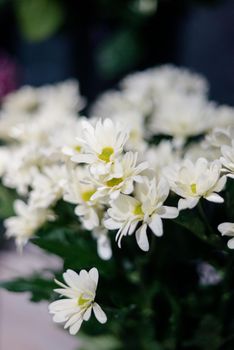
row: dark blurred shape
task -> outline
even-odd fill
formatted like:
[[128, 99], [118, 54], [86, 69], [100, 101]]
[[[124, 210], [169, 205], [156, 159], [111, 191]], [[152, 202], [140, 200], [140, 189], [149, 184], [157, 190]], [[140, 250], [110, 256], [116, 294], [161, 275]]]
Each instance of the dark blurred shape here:
[[18, 75], [16, 63], [6, 54], [2, 52], [0, 52], [0, 103], [2, 99], [2, 98], [10, 92], [16, 89], [18, 84]]
[[221, 1], [212, 6], [206, 6], [202, 5], [190, 8], [182, 23], [178, 39], [179, 43], [178, 52], [178, 62], [203, 74], [206, 76], [211, 86], [211, 98], [219, 102], [234, 105], [234, 0], [228, 0], [226, 1]]

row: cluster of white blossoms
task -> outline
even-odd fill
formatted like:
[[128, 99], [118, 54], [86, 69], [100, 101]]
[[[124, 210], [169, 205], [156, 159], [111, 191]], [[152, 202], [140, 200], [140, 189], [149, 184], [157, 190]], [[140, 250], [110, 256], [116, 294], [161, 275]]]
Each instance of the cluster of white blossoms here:
[[[234, 178], [234, 109], [227, 106], [219, 106], [208, 100], [208, 84], [204, 78], [191, 72], [168, 65], [133, 74], [127, 77], [121, 82], [119, 90], [106, 93], [98, 99], [91, 109], [91, 115], [88, 119], [79, 114], [86, 102], [80, 95], [78, 83], [72, 81], [39, 88], [25, 87], [7, 96], [1, 105], [0, 120], [0, 136], [2, 143], [0, 150], [0, 174], [3, 185], [16, 190], [20, 197], [15, 204], [16, 216], [5, 221], [8, 236], [16, 238], [17, 245], [20, 249], [37, 231], [47, 221], [56, 220], [56, 216], [53, 212], [57, 202], [61, 200], [74, 205], [74, 212], [83, 227], [91, 231], [93, 236], [97, 241], [97, 251], [101, 258], [108, 259], [112, 256], [109, 230], [117, 230], [116, 239], [120, 247], [123, 236], [135, 235], [138, 246], [145, 251], [149, 250], [149, 232], [159, 237], [163, 234], [162, 218], [174, 219], [178, 216], [180, 210], [196, 207], [201, 197], [213, 202], [222, 203], [223, 199], [219, 193], [224, 189], [227, 177]], [[178, 207], [170, 207], [164, 204], [171, 191], [178, 195]], [[221, 231], [230, 235], [230, 229]]]
[[[152, 234], [160, 238], [163, 234], [163, 220], [176, 218], [181, 210], [194, 208], [201, 198], [217, 203], [224, 201], [221, 191], [224, 190], [227, 178], [234, 179], [234, 109], [227, 106], [219, 106], [208, 100], [208, 85], [204, 77], [169, 65], [148, 70], [128, 76], [121, 82], [119, 90], [106, 93], [97, 100], [90, 110], [89, 118], [79, 115], [86, 102], [80, 95], [78, 83], [72, 81], [39, 88], [25, 87], [7, 96], [2, 104], [0, 112], [0, 177], [3, 185], [15, 190], [19, 197], [14, 204], [15, 216], [5, 220], [6, 233], [8, 237], [14, 237], [20, 250], [29, 241], [46, 222], [57, 220], [56, 205], [60, 200], [74, 205], [74, 216], [84, 229], [91, 231], [93, 237], [97, 242], [97, 252], [102, 259], [110, 259], [112, 255], [111, 244], [111, 231], [116, 231], [116, 241], [119, 247], [128, 236], [134, 235], [138, 246], [144, 251], [149, 251]], [[106, 320], [106, 316], [99, 306], [94, 302], [99, 272], [94, 268], [87, 272], [82, 270], [79, 275], [69, 269], [64, 275], [64, 279], [68, 286], [57, 282], [63, 288], [56, 291], [69, 299], [58, 300], [49, 306], [56, 322], [63, 322], [73, 335], [79, 330], [82, 322], [88, 320], [93, 309], [96, 318], [103, 324]], [[233, 237], [228, 243], [229, 248], [234, 248], [234, 223], [227, 222], [219, 225], [218, 230], [224, 235]], [[170, 195], [178, 201], [175, 207], [166, 205]]]

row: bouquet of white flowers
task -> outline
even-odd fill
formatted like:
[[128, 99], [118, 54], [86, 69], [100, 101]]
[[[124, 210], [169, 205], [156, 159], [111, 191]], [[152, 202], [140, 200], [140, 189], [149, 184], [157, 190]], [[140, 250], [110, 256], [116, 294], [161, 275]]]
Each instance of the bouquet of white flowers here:
[[[0, 286], [16, 292], [29, 291], [33, 301], [50, 300], [49, 310], [55, 322], [62, 323], [71, 334], [86, 334], [83, 349], [155, 349], [159, 350], [190, 349], [234, 349], [234, 324], [230, 309], [234, 304], [232, 273], [234, 268], [233, 252], [229, 249], [234, 248], [234, 181], [234, 109], [208, 100], [208, 84], [204, 78], [186, 70], [167, 65], [127, 76], [120, 84], [119, 89], [104, 93], [87, 111], [89, 118], [82, 116], [81, 112], [87, 102], [80, 95], [78, 83], [74, 81], [39, 88], [25, 87], [7, 96], [1, 105], [0, 126], [0, 173], [1, 179], [0, 214], [5, 220], [6, 236], [15, 238], [17, 248], [22, 252], [29, 240], [38, 247], [61, 258], [64, 264], [62, 271], [51, 271], [55, 277], [55, 282], [41, 271], [30, 277], [1, 282]], [[220, 233], [230, 239], [221, 238]], [[15, 214], [10, 215], [13, 206]]]

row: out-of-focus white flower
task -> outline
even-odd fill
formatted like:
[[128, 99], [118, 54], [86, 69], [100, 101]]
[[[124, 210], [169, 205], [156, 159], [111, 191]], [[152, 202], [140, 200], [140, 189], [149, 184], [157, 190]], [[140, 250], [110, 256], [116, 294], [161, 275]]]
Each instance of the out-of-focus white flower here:
[[210, 147], [221, 149], [219, 148], [223, 145], [231, 145], [231, 143], [234, 138], [234, 127], [228, 126], [230, 127], [224, 128], [215, 128], [206, 136], [204, 146], [206, 148], [212, 148]]
[[62, 197], [65, 184], [67, 180], [67, 173], [66, 169], [64, 165], [53, 165], [49, 167], [47, 165], [41, 173], [37, 172], [32, 182], [32, 190], [30, 193], [29, 203], [32, 207], [41, 208], [47, 208], [54, 204]]
[[[178, 212], [177, 208], [165, 206], [163, 204], [169, 193], [169, 187], [167, 182], [161, 178], [158, 182], [154, 179], [150, 180], [145, 177], [143, 182], [136, 185], [136, 190], [134, 198], [130, 196], [120, 194], [118, 198], [111, 202], [111, 206], [108, 211], [109, 218], [104, 221], [105, 226], [109, 229], [119, 229], [116, 238], [120, 247], [121, 241], [124, 236], [133, 234], [136, 231], [136, 239], [139, 246], [142, 250], [147, 251], [149, 250], [149, 243], [146, 231], [148, 225], [156, 236], [160, 237], [163, 233], [162, 218], [174, 218], [178, 216]], [[136, 230], [138, 224], [139, 222], [141, 226]]]
[[211, 126], [212, 109], [207, 101], [203, 97], [194, 95], [185, 96], [177, 93], [172, 93], [164, 96], [164, 100], [159, 103], [151, 123], [152, 132], [158, 134], [163, 134], [172, 136], [176, 139], [182, 141], [191, 136], [194, 136], [205, 133]]
[[234, 223], [226, 222], [219, 224], [218, 229], [222, 235], [223, 235], [227, 236], [232, 237], [228, 242], [227, 244], [230, 249], [234, 249]]
[[110, 240], [108, 236], [108, 231], [105, 227], [101, 225], [102, 226], [96, 227], [94, 228], [92, 232], [93, 237], [97, 240], [97, 251], [99, 256], [104, 260], [109, 260], [112, 256], [112, 252]]
[[61, 288], [54, 290], [59, 294], [67, 298], [52, 302], [49, 306], [49, 312], [54, 315], [53, 317], [53, 321], [59, 323], [65, 323], [64, 329], [69, 328], [70, 335], [75, 335], [79, 330], [83, 321], [88, 321], [93, 310], [96, 319], [102, 324], [107, 321], [106, 315], [99, 305], [95, 302], [97, 285], [98, 285], [99, 274], [97, 268], [93, 268], [89, 271], [81, 270], [79, 274], [72, 270], [68, 270], [62, 275], [66, 284], [64, 284], [56, 280], [56, 282]]
[[6, 233], [7, 237], [14, 237], [16, 241], [17, 247], [21, 250], [30, 238], [32, 238], [36, 231], [46, 222], [55, 220], [55, 216], [52, 211], [47, 209], [33, 208], [24, 202], [20, 200], [16, 200], [14, 204], [14, 209], [17, 216], [11, 217], [5, 220], [4, 224], [6, 228]]
[[123, 130], [121, 126], [117, 124], [114, 124], [112, 120], [106, 118], [103, 122], [100, 118], [94, 127], [87, 121], [83, 121], [83, 138], [78, 138], [78, 141], [81, 143], [83, 152], [72, 157], [73, 162], [90, 164], [90, 170], [93, 175], [98, 174], [105, 174], [109, 171], [109, 167], [113, 162], [121, 153], [126, 142], [128, 138], [128, 131]]
[[3, 102], [2, 107], [4, 111], [10, 114], [31, 114], [35, 112], [38, 108], [40, 103], [40, 97], [39, 99], [38, 89], [29, 86], [25, 86], [20, 89], [11, 93], [6, 96]]
[[217, 106], [214, 111], [214, 117], [215, 119], [213, 124], [214, 124], [216, 128], [227, 128], [230, 126], [234, 126], [234, 108], [229, 106], [223, 105], [219, 106]]
[[0, 178], [3, 175], [10, 160], [10, 152], [8, 148], [3, 146], [1, 147], [0, 148]]
[[222, 156], [220, 159], [221, 162], [227, 172], [227, 176], [234, 179], [234, 139], [232, 142], [232, 146], [229, 146], [225, 145], [221, 146], [221, 152]]
[[148, 163], [150, 167], [157, 174], [155, 175], [160, 175], [165, 167], [169, 165], [171, 165], [178, 161], [180, 159], [180, 155], [179, 151], [174, 150], [172, 142], [167, 140], [163, 140], [157, 146], [153, 146], [149, 147], [142, 155], [142, 159], [143, 157]]
[[37, 143], [26, 143], [21, 146], [17, 147], [12, 147], [9, 151], [9, 160], [6, 165], [5, 172], [3, 178], [3, 182], [5, 186], [16, 189], [19, 194], [24, 195], [28, 193], [29, 186], [32, 184], [34, 178], [40, 169], [45, 166], [53, 164], [55, 160], [51, 151], [49, 148], [43, 146], [43, 144], [39, 146]]
[[138, 153], [128, 152], [122, 156], [122, 158], [115, 161], [110, 168], [109, 174], [103, 176], [99, 176], [98, 181], [96, 181], [97, 190], [90, 199], [93, 200], [97, 200], [103, 198], [109, 198], [113, 199], [117, 198], [120, 193], [129, 194], [133, 192], [134, 188], [134, 182], [141, 182], [142, 180], [141, 174], [148, 166], [147, 162], [138, 163], [137, 161]]
[[225, 200], [216, 192], [220, 192], [224, 188], [226, 181], [226, 177], [221, 175], [221, 163], [217, 160], [212, 162], [208, 162], [205, 158], [200, 158], [194, 163], [188, 159], [187, 159], [180, 164], [167, 168], [164, 173], [168, 180], [172, 191], [173, 191], [183, 198], [179, 200], [178, 209], [180, 210], [188, 208], [190, 209], [196, 206], [200, 198], [202, 197], [212, 202], [221, 203]]
[[72, 168], [68, 170], [68, 180], [65, 186], [63, 199], [67, 202], [72, 203], [76, 205], [75, 209], [75, 213], [80, 219], [84, 227], [89, 230], [92, 230], [96, 227], [100, 227], [100, 220], [99, 215], [103, 208], [95, 201], [91, 201], [91, 198], [96, 191], [96, 187], [91, 183], [87, 183], [86, 179], [88, 176], [88, 172], [86, 168], [77, 167], [76, 169]]
[[162, 95], [175, 91], [181, 94], [186, 95], [206, 95], [208, 91], [208, 82], [202, 76], [185, 69], [176, 67], [171, 65], [165, 65], [160, 67], [152, 68], [148, 69], [144, 71], [135, 73], [128, 76], [123, 80], [121, 85], [126, 89], [137, 90], [142, 92], [146, 95], [156, 96], [157, 98]]
[[186, 148], [185, 146], [184, 152], [183, 159], [189, 159], [193, 162], [196, 162], [198, 158], [205, 158], [210, 161], [217, 160], [220, 156], [220, 151], [218, 148], [212, 147], [206, 147], [204, 146], [204, 142], [203, 141], [201, 142], [195, 142], [189, 143], [189, 144]]
[[91, 115], [99, 117], [108, 118], [113, 118], [117, 115], [121, 116], [121, 114], [125, 115], [130, 114], [135, 115], [140, 115], [143, 120], [148, 115], [152, 112], [153, 104], [151, 98], [147, 98], [141, 90], [135, 89], [131, 89], [123, 91], [110, 91], [100, 96], [97, 100], [93, 106], [91, 110]]

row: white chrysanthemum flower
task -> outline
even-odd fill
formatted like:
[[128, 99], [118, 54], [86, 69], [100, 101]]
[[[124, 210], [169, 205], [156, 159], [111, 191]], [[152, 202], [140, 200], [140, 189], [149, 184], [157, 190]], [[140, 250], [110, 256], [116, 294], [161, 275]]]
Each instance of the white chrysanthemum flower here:
[[143, 120], [148, 115], [152, 112], [153, 103], [151, 99], [146, 97], [142, 92], [134, 88], [134, 89], [122, 91], [110, 91], [100, 96], [97, 100], [93, 106], [91, 110], [91, 115], [100, 116], [104, 118], [111, 118], [111, 119], [117, 115], [126, 114], [133, 114], [140, 115]]
[[230, 249], [234, 249], [234, 223], [226, 222], [219, 224], [218, 229], [221, 233], [223, 235], [232, 237], [228, 242], [227, 244]]
[[221, 162], [224, 168], [227, 173], [227, 176], [234, 179], [234, 139], [232, 142], [232, 146], [229, 146], [225, 145], [221, 146], [221, 152], [222, 156], [220, 159]]
[[38, 93], [39, 89], [28, 86], [24, 86], [18, 90], [11, 93], [6, 96], [3, 101], [2, 108], [4, 111], [10, 114], [32, 114], [38, 109], [40, 102], [39, 94]]
[[118, 124], [113, 123], [113, 121], [109, 119], [105, 119], [103, 122], [100, 118], [94, 127], [92, 124], [87, 121], [83, 121], [83, 138], [77, 140], [81, 143], [83, 152], [72, 157], [73, 162], [90, 164], [90, 170], [93, 175], [98, 174], [106, 174], [109, 170], [109, 168], [112, 163], [121, 153], [126, 142], [128, 138], [128, 131], [123, 130], [123, 128]]
[[67, 173], [66, 169], [64, 165], [55, 165], [57, 164], [51, 166], [47, 166], [43, 168], [41, 173], [37, 172], [31, 184], [32, 190], [30, 193], [29, 204], [34, 207], [41, 208], [47, 208], [56, 203], [63, 195], [64, 187], [67, 180]]
[[[175, 218], [178, 216], [178, 212], [177, 208], [166, 206], [163, 205], [169, 193], [169, 184], [162, 178], [158, 181], [155, 179], [150, 180], [145, 177], [143, 182], [136, 185], [135, 197], [120, 194], [118, 198], [111, 202], [111, 207], [107, 210], [109, 218], [104, 221], [105, 226], [109, 229], [119, 229], [116, 238], [120, 247], [121, 241], [124, 236], [133, 234], [136, 231], [136, 238], [138, 244], [141, 249], [145, 251], [149, 251], [149, 243], [146, 231], [148, 225], [153, 233], [158, 237], [162, 236], [163, 232], [162, 218]], [[139, 222], [141, 226], [136, 230], [136, 229]]]
[[168, 180], [172, 191], [173, 191], [183, 198], [179, 200], [178, 207], [179, 211], [187, 208], [191, 209], [196, 206], [201, 197], [202, 197], [212, 202], [221, 203], [225, 200], [216, 192], [220, 192], [224, 188], [226, 181], [226, 176], [221, 176], [221, 163], [217, 160], [212, 162], [208, 162], [205, 158], [200, 158], [194, 163], [188, 159], [187, 159], [180, 164], [167, 168], [164, 173]]
[[216, 128], [216, 127], [207, 135], [205, 139], [204, 146], [206, 148], [216, 148], [221, 149], [219, 148], [223, 145], [231, 145], [231, 143], [234, 138], [234, 127], [228, 126], [230, 127], [224, 128]]
[[87, 183], [86, 179], [88, 176], [88, 172], [86, 168], [78, 167], [75, 169], [68, 169], [68, 180], [65, 186], [63, 200], [76, 205], [75, 209], [75, 213], [80, 219], [84, 227], [88, 230], [92, 230], [95, 228], [100, 226], [100, 212], [102, 212], [102, 208], [97, 201], [91, 201], [91, 198], [96, 191], [96, 187], [91, 183]]
[[151, 123], [151, 129], [153, 133], [173, 136], [176, 140], [180, 140], [182, 141], [189, 137], [202, 134], [209, 130], [211, 126], [211, 118], [213, 109], [207, 101], [203, 97], [194, 95], [190, 96], [185, 96], [174, 92], [168, 95], [165, 95], [158, 105]]
[[142, 179], [141, 174], [148, 166], [147, 162], [137, 163], [138, 153], [128, 152], [122, 156], [123, 157], [115, 161], [110, 168], [110, 173], [105, 176], [99, 176], [98, 181], [96, 181], [97, 190], [90, 199], [93, 200], [105, 199], [109, 200], [109, 196], [112, 200], [113, 199], [117, 198], [120, 193], [129, 194], [133, 192], [134, 188], [134, 182], [141, 182]]
[[52, 221], [56, 218], [52, 211], [47, 209], [33, 208], [24, 202], [20, 200], [16, 200], [14, 204], [14, 209], [17, 216], [11, 217], [5, 220], [4, 224], [6, 228], [6, 233], [7, 237], [14, 237], [17, 245], [20, 251], [30, 238], [32, 238], [35, 233], [42, 225], [48, 221]]
[[181, 94], [189, 95], [190, 94], [206, 95], [208, 91], [208, 82], [200, 75], [192, 72], [186, 69], [180, 68], [170, 65], [164, 65], [155, 68], [151, 68], [144, 71], [135, 73], [128, 76], [122, 81], [122, 87], [126, 89], [136, 90], [140, 91], [146, 95], [150, 95], [158, 96], [166, 94], [169, 92], [176, 91]]
[[85, 270], [81, 270], [79, 274], [72, 270], [68, 270], [62, 275], [66, 284], [64, 284], [56, 280], [56, 282], [61, 288], [54, 290], [59, 294], [66, 297], [66, 299], [57, 300], [49, 305], [49, 312], [54, 315], [53, 317], [53, 321], [59, 323], [65, 323], [64, 329], [69, 328], [70, 335], [75, 335], [79, 330], [83, 321], [88, 321], [93, 311], [96, 318], [100, 323], [104, 324], [107, 320], [106, 314], [99, 305], [95, 302], [96, 292], [99, 276], [97, 268], [92, 268], [89, 272]]
[[26, 143], [21, 146], [12, 148], [11, 147], [9, 157], [10, 161], [7, 162], [5, 172], [3, 178], [3, 182], [5, 186], [16, 189], [19, 194], [24, 195], [28, 193], [28, 190], [32, 183], [34, 178], [37, 174], [40, 169], [57, 161], [57, 158], [54, 159], [53, 150], [47, 147], [42, 144], [40, 146], [36, 143]]
[[156, 146], [152, 146], [147, 149], [142, 155], [142, 159], [143, 158], [147, 161], [150, 166], [151, 169], [155, 172], [157, 176], [161, 174], [163, 170], [166, 166], [171, 165], [178, 161], [180, 158], [180, 154], [178, 150], [176, 151], [173, 146], [172, 142], [167, 140], [163, 140]]

